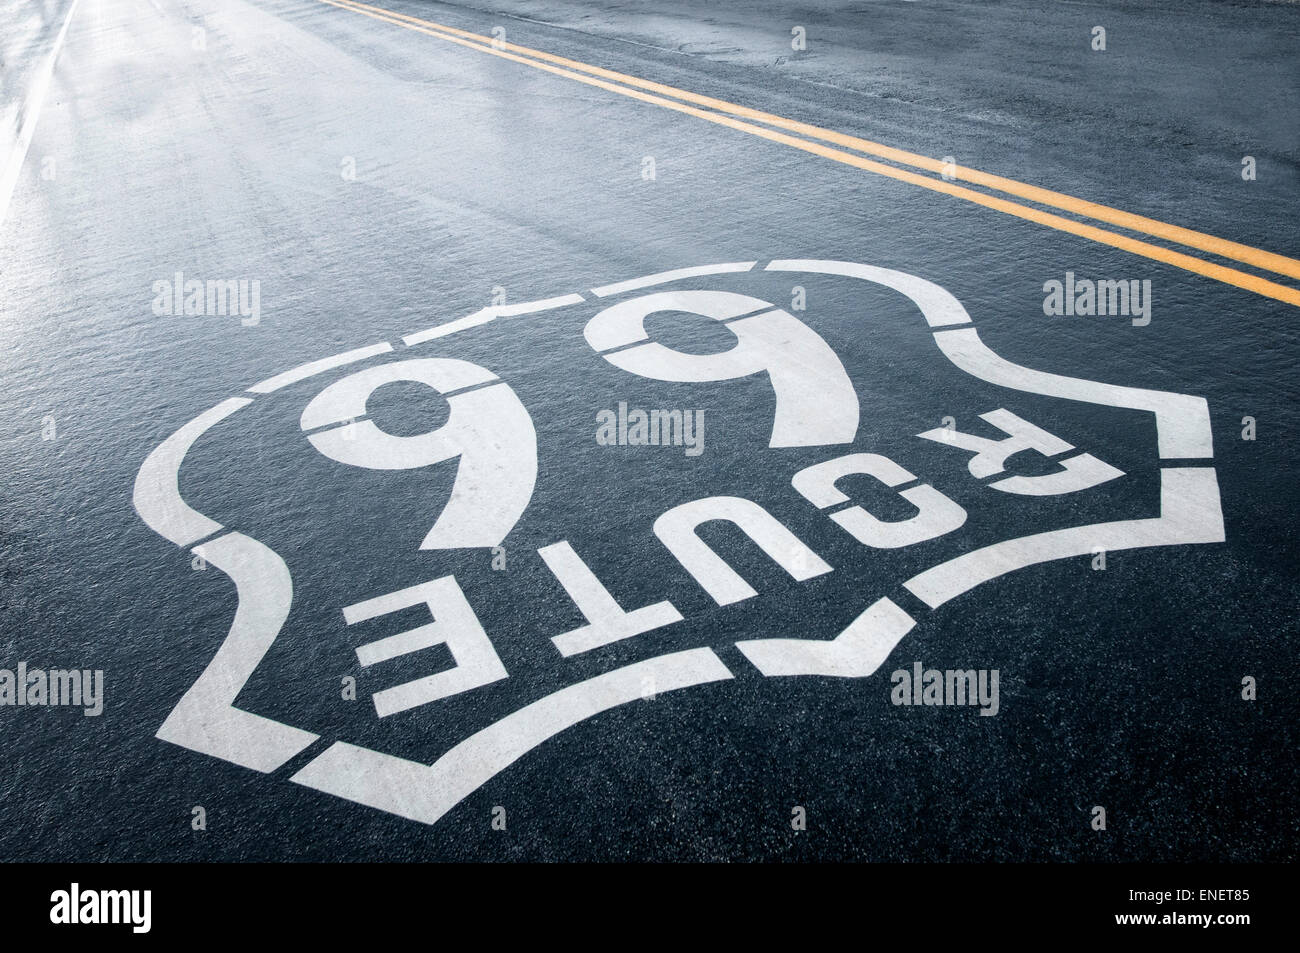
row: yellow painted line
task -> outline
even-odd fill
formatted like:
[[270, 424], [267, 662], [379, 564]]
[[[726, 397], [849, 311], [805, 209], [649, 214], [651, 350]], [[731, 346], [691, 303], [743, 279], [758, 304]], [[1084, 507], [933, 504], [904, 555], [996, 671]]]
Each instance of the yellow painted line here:
[[[947, 170], [957, 178], [1051, 207], [1163, 239], [1300, 280], [1300, 261], [1288, 257], [1010, 179], [961, 166]], [[939, 160], [699, 94], [515, 44], [501, 43], [497, 47], [667, 96], [764, 123], [934, 173], [943, 173], [945, 164]], [[377, 12], [389, 17], [491, 45], [493, 38], [380, 8], [354, 0], [344, 0], [348, 6]]]
[[[916, 185], [1170, 265], [1289, 304], [1300, 307], [1300, 290], [1179, 252], [981, 192], [942, 180], [938, 180], [734, 118], [728, 115], [691, 106], [684, 102], [643, 91], [644, 86], [672, 89], [638, 79], [630, 86], [600, 78], [602, 74], [614, 78], [620, 74], [509, 44], [493, 45], [492, 39], [350, 0], [319, 0], [321, 2], [602, 89], [709, 121], [854, 167]], [[1289, 263], [1300, 278], [1300, 262], [1137, 216], [1131, 218], [1204, 239], [1203, 244], [1214, 243]], [[913, 154], [850, 137], [844, 139], [867, 143], [879, 152], [909, 157]], [[1058, 194], [991, 175], [989, 179], [1052, 196]], [[674, 93], [681, 99], [706, 103], [723, 103], [679, 90]], [[916, 155], [922, 167], [940, 171], [943, 163]], [[579, 72], [552, 64], [558, 61], [583, 67]], [[727, 103], [728, 109], [749, 114], [757, 112]], [[1070, 199], [1080, 205], [1100, 210], [1107, 207]], [[773, 116], [780, 124], [803, 125]], [[1129, 215], [1114, 209], [1108, 211], [1120, 217]]]

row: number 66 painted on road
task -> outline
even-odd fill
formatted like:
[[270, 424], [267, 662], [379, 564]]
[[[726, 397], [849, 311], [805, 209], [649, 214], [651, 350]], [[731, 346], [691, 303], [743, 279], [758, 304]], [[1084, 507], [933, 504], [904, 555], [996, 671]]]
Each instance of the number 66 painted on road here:
[[[399, 361], [362, 370], [325, 388], [304, 408], [299, 425], [320, 453], [343, 464], [379, 470], [399, 470], [423, 467], [460, 457], [460, 463], [449, 501], [419, 547], [424, 550], [499, 546], [526, 509], [533, 491], [537, 473], [536, 433], [530, 416], [512, 389], [488, 370], [470, 362], [442, 357]], [[382, 430], [371, 420], [356, 420], [367, 413], [367, 401], [379, 387], [399, 381], [425, 384], [447, 398], [451, 413], [443, 426], [416, 436], [398, 436]]]
[[[855, 388], [838, 356], [818, 334], [791, 314], [759, 298], [717, 290], [687, 290], [653, 293], [615, 304], [594, 316], [583, 331], [588, 344], [613, 365], [642, 377], [671, 382], [698, 382], [730, 380], [766, 371], [776, 398], [770, 448], [848, 444], [855, 438], [859, 421], [859, 405]], [[723, 322], [739, 341], [732, 349], [712, 354], [687, 354], [650, 341], [643, 322], [652, 313], [673, 311], [691, 313]]]

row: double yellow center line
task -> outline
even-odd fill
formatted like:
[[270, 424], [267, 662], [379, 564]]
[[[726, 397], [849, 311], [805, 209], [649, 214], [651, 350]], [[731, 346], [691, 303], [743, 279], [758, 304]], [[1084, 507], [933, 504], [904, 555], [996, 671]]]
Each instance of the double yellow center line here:
[[[602, 89], [718, 124], [828, 159], [948, 195], [1173, 266], [1300, 307], [1300, 290], [1227, 266], [955, 183], [961, 181], [1062, 211], [1288, 277], [1300, 279], [1298, 260], [974, 169], [948, 166], [939, 160], [699, 94], [351, 0], [319, 0], [324, 3]], [[932, 175], [946, 173], [952, 181]]]

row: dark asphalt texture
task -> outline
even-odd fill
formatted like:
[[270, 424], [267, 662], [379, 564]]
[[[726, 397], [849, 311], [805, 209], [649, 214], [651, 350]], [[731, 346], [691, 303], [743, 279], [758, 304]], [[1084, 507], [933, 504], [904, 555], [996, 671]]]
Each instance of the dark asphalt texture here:
[[[1145, 258], [309, 0], [81, 0], [0, 235], [0, 664], [104, 669], [105, 714], [0, 707], [0, 860], [1295, 860], [1300, 839], [1297, 769], [1297, 309]], [[763, 678], [733, 645], [761, 635], [828, 638], [914, 573], [977, 546], [1044, 529], [1149, 515], [1159, 498], [1150, 416], [1006, 391], [964, 375], [939, 352], [917, 309], [899, 295], [837, 278], [758, 273], [693, 281], [789, 306], [792, 283], [807, 287], [806, 321], [838, 353], [859, 393], [862, 421], [853, 447], [767, 448], [773, 397], [765, 379], [678, 385], [633, 378], [597, 357], [581, 336], [599, 301], [487, 325], [446, 339], [436, 354], [483, 363], [513, 387], [534, 418], [540, 450], [538, 486], [497, 573], [488, 554], [419, 552], [454, 473], [348, 471], [314, 452], [297, 429], [300, 410], [337, 373], [294, 385], [212, 429], [185, 459], [180, 491], [193, 508], [276, 549], [294, 572], [294, 607], [284, 631], [240, 697], [241, 708], [429, 763], [471, 732], [562, 686], [665, 652], [710, 645], [736, 678], [612, 709], [545, 742], [429, 827], [288, 783], [304, 756], [268, 777], [155, 739], [154, 733], [224, 639], [237, 601], [230, 582], [150, 531], [132, 508], [132, 485], [145, 455], [189, 419], [256, 382], [307, 361], [417, 331], [485, 307], [498, 286], [514, 304], [689, 265], [784, 258], [841, 259], [901, 270], [940, 284], [963, 302], [989, 346], [1012, 362], [1062, 374], [1207, 398], [1227, 542], [1109, 553], [1106, 572], [1071, 558], [1005, 575], [934, 611], [909, 602], [918, 624], [869, 679]], [[386, 8], [573, 58], [1012, 178], [1300, 258], [1300, 5], [1270, 2], [593, 4], [494, 0], [491, 6], [376, 0]], [[511, 678], [380, 721], [340, 607], [454, 571]], [[899, 551], [865, 549], [791, 490], [795, 470], [851, 450], [885, 454], [968, 509], [961, 531]], [[952, 415], [961, 427], [1003, 406], [1125, 471], [1126, 478], [1071, 497], [1009, 498], [969, 477], [966, 453], [914, 437]], [[760, 595], [718, 608], [650, 533], [660, 512], [705, 494], [758, 501], [836, 569], [797, 583], [728, 529], [706, 533]], [[583, 621], [535, 550], [566, 538], [626, 607], [672, 598], [685, 622], [565, 660], [549, 639]], [[706, 452], [596, 445], [595, 413], [618, 405], [705, 409]], [[261, 280], [261, 321], [153, 315], [151, 284], [176, 273]], [[999, 669], [1001, 712], [891, 705], [889, 672], [912, 666]], [[1042, 284], [1065, 275], [1152, 281], [1152, 322], [1044, 316]], [[394, 433], [427, 431], [447, 407], [414, 387], [394, 389], [369, 410]], [[702, 354], [727, 346], [723, 328], [674, 317], [656, 325], [656, 339]], [[851, 486], [884, 519], [908, 515], [896, 498], [863, 482]], [[357, 676], [362, 700], [339, 699], [342, 675]], [[31, 52], [4, 64], [16, 89]], [[1107, 51], [1088, 48], [1095, 24], [1107, 27]], [[48, 4], [46, 29], [58, 30], [66, 5]], [[806, 26], [808, 50], [789, 49], [794, 25]], [[808, 830], [791, 829], [793, 805], [807, 808]], [[192, 806], [206, 808], [208, 830], [191, 830]], [[1258, 679], [1258, 700], [1240, 698], [1245, 675]], [[1242, 156], [1256, 157], [1257, 180], [1241, 179]], [[1241, 440], [1243, 416], [1257, 419], [1257, 440]], [[1106, 807], [1107, 830], [1090, 828], [1093, 806]], [[507, 831], [489, 825], [495, 805], [507, 808]]]

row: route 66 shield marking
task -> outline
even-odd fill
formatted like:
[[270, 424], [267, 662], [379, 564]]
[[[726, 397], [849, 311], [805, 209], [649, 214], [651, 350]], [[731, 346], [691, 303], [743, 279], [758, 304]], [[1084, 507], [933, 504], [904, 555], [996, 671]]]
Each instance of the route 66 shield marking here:
[[[1220, 542], [1225, 538], [1205, 399], [1073, 377], [1014, 364], [989, 349], [962, 303], [937, 284], [903, 272], [843, 261], [778, 260], [690, 267], [524, 304], [494, 306], [432, 328], [312, 361], [260, 382], [193, 418], [149, 454], [135, 479], [134, 506], [150, 529], [220, 570], [234, 582], [239, 602], [223, 643], [156, 733], [161, 740], [268, 774], [294, 762], [292, 782], [429, 825], [558, 733], [619, 705], [734, 680], [740, 663], [767, 677], [869, 679], [914, 626], [983, 584], [1038, 564], [1096, 552]], [[262, 425], [260, 409], [296, 423], [295, 437], [277, 442], [302, 458], [270, 481], [291, 483], [298, 468], [326, 479], [371, 481], [367, 518], [339, 538], [380, 531], [410, 568], [374, 570], [366, 579], [400, 577], [402, 584], [355, 594], [340, 574], [294, 570], [274, 548], [197, 510], [180, 495], [181, 467], [198, 443]], [[866, 432], [863, 361], [829, 342], [827, 330], [755, 294], [719, 287], [762, 277], [842, 281], [856, 294], [893, 295], [934, 346], [935, 359], [990, 395], [987, 411], [912, 435], [908, 460], [879, 452]], [[621, 387], [649, 388], [674, 400], [744, 386], [745, 402], [710, 410], [723, 460], [696, 471], [654, 462], [628, 472], [633, 483], [651, 471], [667, 504], [650, 513], [595, 477], [600, 447], [577, 427], [563, 373], [541, 383], [496, 341], [503, 363], [453, 354], [456, 343], [490, 333], [525, 337], [544, 328], [563, 355], [538, 352], [530, 361], [574, 368], [617, 397]], [[1072, 522], [938, 551], [963, 534], [979, 499], [1037, 514], [1053, 501], [1107, 493], [1133, 479], [1103, 448], [1078, 446], [1014, 403], [1028, 396], [1153, 421], [1156, 507], [1132, 518]], [[324, 576], [310, 603], [328, 620], [308, 627], [367, 683], [371, 702], [355, 737], [278, 703], [260, 713], [240, 697], [262, 669], [285, 664], [273, 651], [310, 607], [295, 603], [295, 584]], [[758, 549], [783, 581], [782, 600], [815, 599], [813, 587], [851, 578], [845, 624], [799, 638], [752, 618], [724, 656], [716, 635], [722, 621], [762, 597], [712, 531], [720, 525]], [[503, 616], [495, 597], [471, 602], [463, 581], [507, 545], [548, 592], [536, 608], [498, 579], [502, 603], [521, 598], [527, 610]], [[834, 563], [761, 502], [722, 484], [729, 467], [759, 455], [763, 494], [857, 555]], [[603, 552], [634, 545], [632, 561], [669, 567], [678, 587], [635, 603], [606, 579]], [[438, 396], [446, 416], [437, 426], [386, 427], [372, 398], [396, 387]], [[682, 315], [728, 340], [730, 347], [702, 354], [659, 339], [664, 314]], [[584, 507], [573, 486], [624, 512], [595, 544], [571, 542]], [[969, 487], [936, 485], [910, 457], [924, 451], [963, 463]], [[889, 585], [862, 567], [891, 553], [931, 562]], [[434, 481], [424, 505], [388, 512], [382, 496], [423, 477]], [[898, 497], [905, 519], [875, 513], [849, 491], [866, 483]], [[450, 739], [431, 757], [412, 751], [412, 724]], [[1021, 474], [1007, 464], [1026, 455], [1040, 457], [1045, 473]], [[503, 701], [534, 664], [531, 697]], [[479, 720], [465, 728], [432, 712], [454, 710]], [[562, 598], [583, 622], [565, 628]], [[480, 710], [453, 706], [478, 697], [493, 699]], [[405, 738], [382, 750], [387, 725]]]

